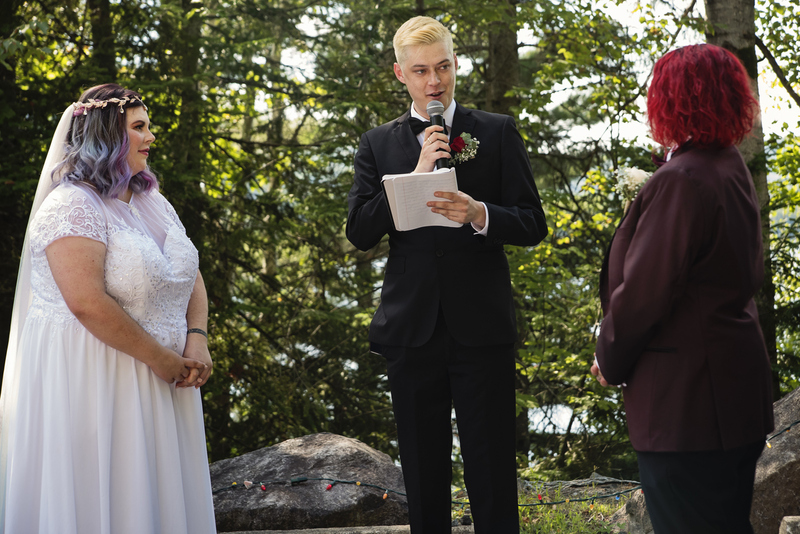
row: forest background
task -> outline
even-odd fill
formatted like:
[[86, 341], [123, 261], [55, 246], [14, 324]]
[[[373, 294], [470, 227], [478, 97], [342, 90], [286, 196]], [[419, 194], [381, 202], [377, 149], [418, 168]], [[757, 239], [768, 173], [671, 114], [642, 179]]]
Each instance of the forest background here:
[[[797, 106], [799, 13], [796, 0], [616, 1], [290, 0], [4, 0], [0, 9], [0, 225], [0, 346], [5, 346], [21, 246], [38, 175], [60, 113], [88, 87], [113, 80], [144, 94], [156, 138], [149, 161], [198, 249], [210, 299], [210, 342], [215, 374], [203, 389], [209, 460], [219, 460], [305, 434], [326, 431], [356, 438], [397, 458], [397, 444], [383, 360], [368, 351], [367, 328], [379, 296], [387, 243], [363, 254], [345, 240], [346, 196], [353, 179], [352, 162], [360, 134], [401, 114], [409, 107], [408, 94], [392, 73], [391, 37], [402, 21], [419, 14], [436, 17], [452, 30], [460, 63], [456, 97], [463, 105], [514, 116], [528, 148], [551, 234], [535, 248], [507, 247], [518, 311], [517, 446], [521, 474], [533, 478], [583, 478], [593, 471], [624, 478], [637, 478], [635, 456], [629, 444], [619, 389], [600, 387], [588, 374], [599, 320], [598, 277], [603, 256], [621, 214], [621, 200], [614, 192], [615, 170], [632, 166], [654, 171], [642, 110], [652, 63], [677, 44], [710, 40], [739, 54], [762, 93], [785, 107]], [[765, 137], [760, 129], [741, 148], [751, 168], [762, 205], [768, 277], [757, 299], [773, 363], [775, 399], [797, 388], [800, 375], [800, 301], [798, 289], [800, 147], [797, 120], [786, 120]]]

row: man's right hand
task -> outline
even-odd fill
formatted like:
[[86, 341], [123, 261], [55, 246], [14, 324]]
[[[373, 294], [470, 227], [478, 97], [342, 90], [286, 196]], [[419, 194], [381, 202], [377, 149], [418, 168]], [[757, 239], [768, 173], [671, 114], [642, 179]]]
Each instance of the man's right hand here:
[[434, 170], [436, 161], [442, 158], [450, 158], [450, 150], [449, 140], [446, 134], [444, 134], [444, 127], [432, 125], [426, 128], [424, 135], [425, 140], [423, 142], [419, 160], [417, 165], [413, 172], [415, 173], [430, 172]]

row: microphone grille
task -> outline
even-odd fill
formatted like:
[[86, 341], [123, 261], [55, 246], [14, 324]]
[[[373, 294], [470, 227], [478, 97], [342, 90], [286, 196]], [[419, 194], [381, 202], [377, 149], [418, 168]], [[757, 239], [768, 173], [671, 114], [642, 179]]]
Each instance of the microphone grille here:
[[427, 104], [426, 109], [428, 116], [437, 115], [441, 115], [444, 113], [445, 109], [442, 103], [436, 100], [432, 100]]

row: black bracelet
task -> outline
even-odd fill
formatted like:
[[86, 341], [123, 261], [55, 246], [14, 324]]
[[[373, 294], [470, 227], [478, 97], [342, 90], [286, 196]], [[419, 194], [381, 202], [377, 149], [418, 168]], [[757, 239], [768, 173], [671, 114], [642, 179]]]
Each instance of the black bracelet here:
[[207, 338], [209, 338], [208, 337], [207, 333], [203, 330], [198, 328], [191, 328], [187, 330], [187, 335], [193, 333], [197, 333], [202, 335]]

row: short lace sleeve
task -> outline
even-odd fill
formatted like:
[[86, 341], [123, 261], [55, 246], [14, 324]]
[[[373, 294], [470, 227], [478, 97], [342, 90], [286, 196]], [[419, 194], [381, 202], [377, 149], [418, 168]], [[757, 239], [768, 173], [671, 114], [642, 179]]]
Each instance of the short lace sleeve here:
[[35, 216], [30, 229], [30, 242], [31, 250], [34, 255], [41, 254], [48, 245], [54, 241], [63, 237], [85, 237], [99, 241], [107, 245], [107, 226], [101, 200], [93, 191], [87, 188], [72, 184], [62, 184], [49, 194]]
[[162, 204], [167, 215], [170, 219], [172, 221], [185, 233], [186, 231], [184, 226], [180, 220], [175, 209], [171, 204], [160, 192], [156, 191], [154, 194], [160, 203]]

